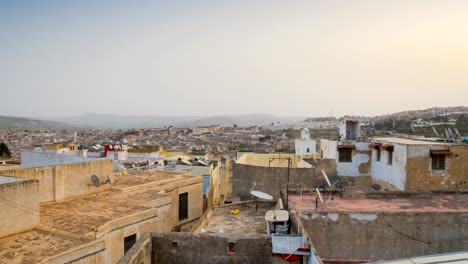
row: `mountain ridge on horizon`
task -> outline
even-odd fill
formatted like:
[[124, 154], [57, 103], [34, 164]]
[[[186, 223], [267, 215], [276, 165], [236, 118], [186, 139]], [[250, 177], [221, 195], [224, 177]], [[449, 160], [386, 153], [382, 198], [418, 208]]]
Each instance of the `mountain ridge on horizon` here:
[[[131, 115], [114, 114], [110, 113], [106, 114], [92, 113], [88, 112], [78, 116], [42, 119], [36, 118], [0, 116], [0, 129], [13, 129], [42, 127], [47, 128], [56, 128], [61, 127], [65, 128], [76, 127], [88, 128], [111, 129], [119, 129], [161, 127], [189, 127], [215, 125], [230, 126], [234, 125], [243, 126], [249, 126], [256, 125], [263, 126], [278, 122], [282, 124], [302, 122], [308, 119], [321, 118], [324, 117], [288, 116], [280, 117], [265, 113], [230, 115], [202, 116], [169, 116]], [[468, 113], [468, 107], [464, 106], [454, 106], [452, 107], [433, 107], [420, 110], [408, 110], [396, 112], [391, 114], [372, 116], [354, 116], [366, 120], [379, 120], [387, 118], [407, 118], [422, 117], [437, 114], [444, 114], [447, 109], [447, 114]], [[344, 117], [353, 117], [351, 114]]]

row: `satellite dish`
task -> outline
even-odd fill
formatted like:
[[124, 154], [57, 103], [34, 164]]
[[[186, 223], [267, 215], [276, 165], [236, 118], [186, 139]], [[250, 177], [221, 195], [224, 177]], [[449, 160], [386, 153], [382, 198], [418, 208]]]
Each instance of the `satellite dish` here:
[[91, 178], [91, 182], [94, 187], [99, 187], [101, 183], [99, 178], [95, 175], [92, 175]]
[[113, 149], [112, 145], [109, 145], [109, 149]]
[[261, 199], [268, 200], [273, 200], [273, 197], [270, 195], [266, 193], [258, 191], [251, 191], [250, 193], [254, 196]]
[[329, 187], [332, 187], [331, 183], [329, 179], [324, 170], [321, 170], [322, 174], [326, 181]]
[[323, 200], [323, 199], [320, 192], [318, 188], [316, 186], [316, 189], [317, 195], [319, 199], [322, 204], [324, 203]]

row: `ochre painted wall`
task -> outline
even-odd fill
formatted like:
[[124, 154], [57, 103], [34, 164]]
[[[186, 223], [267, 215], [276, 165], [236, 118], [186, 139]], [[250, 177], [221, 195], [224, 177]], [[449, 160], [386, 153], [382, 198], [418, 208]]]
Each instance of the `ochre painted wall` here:
[[25, 180], [27, 181], [22, 181], [3, 184], [0, 185], [0, 238], [19, 233], [31, 230], [39, 224], [39, 198], [38, 194], [39, 188], [39, 183], [35, 180]]
[[468, 188], [468, 146], [458, 145], [449, 146], [449, 150], [454, 154], [450, 155], [446, 155], [446, 170], [442, 171], [433, 171], [431, 168], [430, 148], [418, 150], [421, 155], [408, 157], [407, 166], [407, 176], [406, 191], [426, 190], [447, 190], [464, 189]]

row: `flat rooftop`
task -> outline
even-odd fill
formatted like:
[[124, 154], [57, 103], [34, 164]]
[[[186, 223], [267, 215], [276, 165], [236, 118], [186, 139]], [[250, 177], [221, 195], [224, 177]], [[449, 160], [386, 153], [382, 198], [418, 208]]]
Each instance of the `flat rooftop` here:
[[195, 176], [184, 175], [186, 174], [178, 172], [156, 171], [132, 171], [127, 175], [118, 175], [114, 176], [113, 187], [118, 188], [125, 188], [142, 185], [148, 184], [158, 184], [158, 183], [162, 184], [170, 182], [181, 181], [179, 180], [192, 178]]
[[[257, 211], [256, 209], [255, 202], [246, 202], [244, 203], [232, 204], [224, 206], [215, 207], [213, 210], [213, 217], [203, 229], [209, 234], [217, 234], [222, 233], [232, 235], [241, 235], [250, 236], [267, 234], [265, 215], [268, 210], [275, 210], [276, 202], [257, 202]], [[232, 211], [236, 209], [240, 211], [238, 215], [231, 214]]]
[[354, 199], [344, 199], [335, 195], [331, 196], [323, 197], [324, 202], [322, 205], [319, 201], [318, 210], [315, 208], [316, 204], [316, 194], [302, 196], [289, 194], [289, 199], [292, 203], [295, 210], [308, 211], [314, 211], [351, 212], [355, 211], [360, 212], [366, 211], [373, 212], [468, 212], [468, 194], [428, 194], [410, 197], [390, 197]]
[[381, 141], [391, 143], [409, 145], [452, 145], [455, 143], [447, 142], [441, 142], [431, 141], [420, 139], [399, 138], [386, 137], [383, 137], [379, 138], [371, 138], [376, 141]]
[[22, 263], [31, 264], [36, 263], [44, 258], [51, 257], [72, 248], [88, 242], [76, 238], [59, 235], [46, 231], [36, 229], [36, 230], [31, 231], [8, 237], [0, 239], [0, 263]]
[[31, 179], [24, 178], [20, 178], [9, 176], [1, 176], [0, 174], [0, 184], [5, 184], [9, 183], [18, 182], [27, 181]]
[[[44, 259], [94, 240], [98, 231], [109, 222], [132, 216], [147, 216], [153, 214], [159, 205], [169, 204], [171, 200], [170, 195], [163, 193], [166, 188], [171, 189], [174, 182], [184, 185], [188, 185], [203, 181], [201, 177], [185, 176], [175, 174], [167, 175], [158, 172], [144, 176], [139, 174], [119, 176], [121, 185], [116, 182], [116, 186], [132, 186], [137, 187], [127, 192], [115, 188], [109, 191], [60, 202], [40, 205], [40, 225], [34, 230], [0, 239], [0, 263], [36, 263]], [[146, 185], [148, 179], [154, 184]], [[141, 182], [141, 187], [137, 186]]]

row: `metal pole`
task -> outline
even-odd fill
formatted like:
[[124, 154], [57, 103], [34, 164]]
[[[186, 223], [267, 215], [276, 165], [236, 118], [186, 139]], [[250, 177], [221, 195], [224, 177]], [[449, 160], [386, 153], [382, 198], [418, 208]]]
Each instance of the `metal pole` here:
[[292, 158], [288, 157], [288, 163], [287, 178], [287, 183], [286, 198], [286, 209], [288, 209], [288, 199], [289, 185], [290, 171], [291, 159]]

